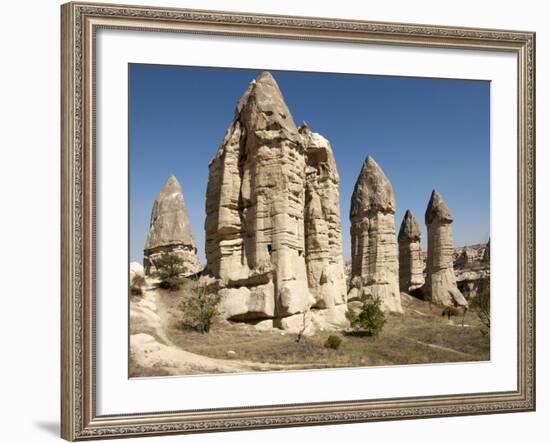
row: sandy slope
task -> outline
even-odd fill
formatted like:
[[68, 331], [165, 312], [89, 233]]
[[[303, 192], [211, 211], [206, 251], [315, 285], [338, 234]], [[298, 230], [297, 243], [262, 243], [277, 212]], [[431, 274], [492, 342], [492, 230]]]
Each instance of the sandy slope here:
[[294, 366], [257, 363], [232, 359], [232, 360], [217, 359], [196, 354], [183, 350], [172, 343], [167, 336], [162, 326], [168, 320], [162, 317], [166, 315], [159, 302], [159, 295], [155, 289], [148, 287], [143, 296], [133, 296], [130, 303], [130, 339], [131, 375], [135, 376], [157, 374], [170, 375], [233, 372], [272, 370], [290, 368]]

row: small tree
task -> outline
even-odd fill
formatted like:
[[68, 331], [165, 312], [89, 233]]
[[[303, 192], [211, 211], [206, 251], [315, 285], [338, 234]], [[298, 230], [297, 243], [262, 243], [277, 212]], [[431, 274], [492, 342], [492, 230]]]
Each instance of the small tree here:
[[335, 335], [330, 335], [327, 339], [324, 345], [325, 348], [327, 348], [335, 350], [339, 349], [340, 346], [342, 342], [342, 340], [339, 336]]
[[352, 310], [348, 310], [346, 314], [347, 319], [350, 321], [351, 327], [354, 331], [363, 332], [370, 336], [378, 336], [382, 330], [386, 322], [385, 316], [380, 307], [381, 305], [381, 301], [378, 297], [374, 299], [363, 296], [362, 300], [363, 304], [358, 314]]
[[159, 259], [155, 260], [156, 271], [153, 275], [160, 280], [159, 285], [161, 288], [173, 291], [178, 290], [185, 279], [182, 275], [184, 270], [183, 259], [178, 255], [164, 252]]
[[484, 327], [487, 328], [483, 331], [485, 335], [490, 328], [490, 292], [487, 290], [480, 293], [471, 300], [471, 305], [477, 312], [479, 318]]
[[442, 316], [447, 316], [449, 320], [450, 320], [452, 316], [456, 316], [459, 314], [459, 310], [456, 307], [452, 306], [448, 306], [444, 308], [442, 312]]
[[202, 333], [209, 333], [213, 321], [218, 314], [218, 308], [221, 298], [220, 294], [209, 292], [205, 286], [197, 286], [192, 289], [192, 293], [190, 296], [186, 296], [181, 302], [179, 306], [184, 315], [186, 324], [188, 324]]
[[146, 284], [145, 277], [142, 275], [137, 273], [132, 276], [130, 284], [130, 291], [132, 295], [142, 295], [143, 291], [143, 288]]

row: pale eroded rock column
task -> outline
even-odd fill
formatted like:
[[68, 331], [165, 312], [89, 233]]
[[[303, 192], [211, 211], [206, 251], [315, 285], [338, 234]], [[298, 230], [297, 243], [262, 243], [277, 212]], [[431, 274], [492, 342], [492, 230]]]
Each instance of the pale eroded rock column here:
[[151, 215], [149, 232], [144, 250], [144, 268], [147, 275], [156, 271], [156, 260], [161, 257], [163, 253], [170, 253], [180, 256], [183, 260], [184, 271], [183, 275], [190, 275], [198, 273], [202, 268], [196, 253], [196, 245], [191, 228], [181, 186], [175, 176], [170, 176], [155, 200]]
[[424, 284], [422, 251], [420, 242], [421, 238], [420, 227], [415, 216], [411, 211], [407, 210], [403, 219], [398, 236], [399, 254], [399, 285], [402, 292], [411, 292], [419, 288]]
[[339, 196], [339, 184], [340, 180], [331, 146], [328, 140], [308, 128], [307, 124], [303, 123], [299, 130], [306, 149], [306, 186], [304, 220], [306, 266], [309, 290], [315, 299], [313, 307], [328, 310], [324, 313], [325, 319], [332, 323], [338, 322], [342, 324], [346, 322], [345, 313], [347, 309], [347, 293], [342, 244], [340, 207]]
[[304, 125], [298, 129], [275, 81], [269, 72], [262, 72], [250, 85], [238, 103], [233, 121], [209, 166], [205, 224], [207, 269], [211, 285], [216, 286], [222, 295], [221, 309], [225, 318], [236, 320], [272, 319], [274, 326], [297, 332], [317, 320], [326, 325], [345, 321], [346, 293], [342, 246], [338, 187], [339, 179], [330, 143], [320, 135], [312, 132]]
[[307, 310], [315, 302], [309, 291], [305, 260], [304, 217], [306, 174], [306, 154], [303, 142], [277, 84], [269, 72], [262, 72], [249, 86], [237, 105], [234, 119], [209, 166], [205, 225], [207, 269], [221, 288], [223, 296], [222, 305], [226, 318], [239, 319], [281, 318]]
[[439, 305], [448, 306], [467, 306], [468, 303], [457, 287], [456, 279], [453, 267], [453, 242], [451, 224], [453, 220], [451, 212], [437, 191], [433, 190], [425, 215], [425, 220], [428, 232], [428, 245], [426, 269], [427, 273], [426, 282], [423, 291], [426, 299]]
[[353, 192], [350, 212], [352, 251], [352, 288], [350, 292], [350, 298], [357, 298], [364, 294], [381, 300], [382, 310], [403, 313], [400, 297], [397, 250], [394, 215], [396, 207], [393, 191], [391, 184], [377, 163], [369, 155], [364, 163]]

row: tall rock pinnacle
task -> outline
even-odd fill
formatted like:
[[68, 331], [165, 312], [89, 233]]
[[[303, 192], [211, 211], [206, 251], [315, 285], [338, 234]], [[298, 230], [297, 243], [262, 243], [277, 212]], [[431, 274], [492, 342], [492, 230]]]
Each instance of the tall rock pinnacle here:
[[392, 187], [390, 182], [374, 159], [368, 155], [355, 185], [351, 201], [350, 215], [351, 227], [352, 257], [352, 288], [349, 295], [349, 299], [358, 298], [362, 294], [380, 299], [382, 309], [395, 312], [403, 312], [401, 305], [399, 286], [398, 265], [394, 215], [396, 206]]
[[392, 185], [380, 167], [371, 156], [367, 156], [355, 185], [352, 198], [350, 213], [350, 219], [359, 218], [363, 217], [367, 213], [374, 213], [378, 212], [389, 213], [395, 213], [396, 205]]
[[[304, 130], [298, 130], [276, 82], [270, 72], [262, 72], [249, 86], [237, 104], [234, 118], [209, 166], [205, 223], [207, 271], [221, 289], [224, 317], [238, 320], [273, 318], [275, 325], [287, 329], [302, 327], [302, 314], [312, 306], [332, 307], [339, 303], [343, 305], [341, 316], [345, 321], [345, 294], [336, 296], [330, 291], [319, 289], [324, 283], [344, 275], [343, 262], [332, 271], [318, 274], [315, 262], [325, 263], [325, 255], [336, 248], [330, 235], [337, 229], [332, 221], [334, 208], [327, 211], [327, 220], [318, 220], [317, 216], [324, 213], [327, 202], [321, 203], [320, 198], [324, 192], [315, 178], [308, 186], [307, 170], [324, 172], [330, 160], [323, 161], [322, 155], [332, 155], [329, 146]], [[308, 158], [308, 149], [313, 153], [320, 153], [319, 161]], [[316, 222], [308, 225], [306, 212], [315, 215]], [[318, 232], [319, 244], [308, 236], [313, 232]], [[306, 259], [307, 251], [316, 251], [310, 257]], [[329, 186], [338, 186], [338, 179]], [[329, 173], [338, 177], [335, 169]]]
[[155, 262], [163, 253], [168, 252], [181, 256], [184, 261], [184, 274], [189, 275], [199, 272], [201, 268], [196, 252], [196, 244], [191, 229], [181, 187], [176, 177], [171, 175], [156, 198], [152, 209], [149, 232], [144, 249], [144, 265], [145, 271], [148, 275], [156, 270]]
[[399, 278], [400, 290], [403, 292], [411, 292], [420, 287], [424, 284], [423, 267], [423, 259], [420, 241], [421, 237], [420, 227], [414, 215], [411, 211], [407, 210], [403, 219], [398, 236], [399, 254]]
[[438, 192], [433, 189], [425, 215], [425, 220], [428, 231], [428, 248], [426, 268], [427, 274], [426, 283], [423, 289], [426, 298], [434, 303], [445, 306], [467, 306], [468, 303], [457, 287], [456, 279], [453, 267], [453, 242], [451, 225], [453, 218], [449, 209]]
[[337, 305], [345, 305], [347, 292], [342, 247], [339, 193], [339, 177], [336, 166], [336, 162], [329, 141], [319, 134], [312, 132], [305, 123], [298, 129], [302, 136], [306, 150], [306, 182], [304, 227], [306, 251], [306, 265], [309, 287], [316, 301], [314, 307], [321, 308], [331, 308]]

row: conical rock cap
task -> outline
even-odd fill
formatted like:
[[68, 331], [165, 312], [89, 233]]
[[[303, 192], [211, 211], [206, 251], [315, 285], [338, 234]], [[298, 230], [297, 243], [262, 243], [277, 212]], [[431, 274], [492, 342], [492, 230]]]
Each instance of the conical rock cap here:
[[155, 200], [151, 215], [150, 226], [145, 248], [146, 251], [157, 247], [177, 244], [181, 244], [195, 248], [195, 241], [193, 237], [189, 220], [187, 209], [184, 201], [182, 189], [180, 184], [174, 175], [171, 175], [166, 182]]
[[383, 212], [388, 213], [395, 213], [396, 204], [392, 186], [390, 182], [380, 167], [372, 157], [368, 156], [364, 163], [359, 176], [356, 182], [351, 201], [350, 219], [365, 213]]
[[398, 241], [406, 241], [404, 240], [413, 241], [419, 241], [421, 233], [419, 224], [416, 218], [413, 213], [409, 210], [407, 210], [402, 221], [400, 229], [398, 236]]
[[448, 207], [439, 193], [434, 189], [432, 192], [425, 214], [425, 222], [428, 226], [433, 223], [443, 223], [445, 224], [452, 223], [453, 219], [452, 215]]

